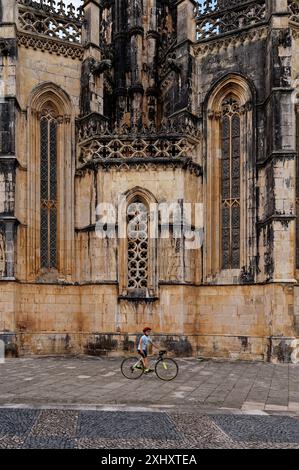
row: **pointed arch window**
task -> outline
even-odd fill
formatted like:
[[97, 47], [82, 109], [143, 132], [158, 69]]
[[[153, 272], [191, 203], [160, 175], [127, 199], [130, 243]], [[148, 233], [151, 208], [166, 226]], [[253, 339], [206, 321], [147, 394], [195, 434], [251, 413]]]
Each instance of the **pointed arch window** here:
[[230, 73], [220, 81], [211, 92], [207, 104], [207, 137], [206, 158], [207, 177], [204, 186], [204, 191], [206, 204], [205, 223], [204, 276], [206, 282], [229, 283], [240, 283], [244, 281], [241, 276], [244, 269], [252, 273], [256, 255], [256, 207], [254, 197], [256, 176], [255, 171], [255, 133], [253, 116], [254, 108], [252, 89], [244, 78]]
[[58, 118], [56, 113], [50, 106], [43, 110], [40, 120], [40, 250], [41, 268], [50, 269], [57, 269], [57, 217], [58, 205], [57, 182], [57, 138]]
[[241, 224], [240, 191], [240, 137], [241, 133], [240, 110], [240, 102], [231, 95], [222, 102], [221, 117], [221, 238], [222, 254], [221, 252], [222, 269], [233, 269], [240, 268], [240, 236]]
[[148, 288], [148, 261], [149, 257], [148, 250], [148, 219], [149, 215], [147, 206], [141, 199], [137, 199], [128, 205], [127, 212], [127, 224], [128, 246], [128, 251], [127, 255], [128, 263], [127, 273], [128, 277], [128, 290], [135, 290], [136, 292], [144, 290]]

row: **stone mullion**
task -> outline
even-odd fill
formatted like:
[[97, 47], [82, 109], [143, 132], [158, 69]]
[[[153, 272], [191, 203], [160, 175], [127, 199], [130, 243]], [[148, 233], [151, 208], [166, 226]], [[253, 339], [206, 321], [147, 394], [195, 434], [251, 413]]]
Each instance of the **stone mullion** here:
[[[50, 146], [51, 146], [50, 151], [50, 199], [52, 200], [51, 205], [51, 217], [55, 219], [55, 231], [56, 229], [55, 238], [55, 267], [57, 267], [58, 255], [59, 250], [58, 249], [57, 225], [59, 218], [59, 209], [58, 186], [58, 176], [59, 172], [58, 161], [58, 130], [57, 121], [56, 119], [50, 122], [50, 134], [52, 140], [52, 135], [51, 127], [54, 126], [54, 138], [55, 142], [51, 141]], [[50, 240], [51, 247], [50, 245], [51, 250], [54, 248], [52, 247], [53, 241], [53, 234]], [[53, 187], [54, 183], [53, 178], [55, 178], [55, 187], [53, 192]], [[51, 255], [51, 263], [53, 261]], [[53, 170], [53, 165], [54, 167], [54, 173]]]
[[67, 262], [66, 247], [67, 249], [67, 238], [65, 234], [67, 230], [67, 221], [66, 219], [68, 210], [65, 198], [70, 185], [66, 184], [68, 180], [65, 173], [65, 167], [67, 159], [64, 158], [65, 154], [65, 123], [63, 117], [58, 117], [57, 134], [57, 150], [56, 148], [57, 156], [57, 201], [58, 199], [57, 208], [57, 247], [58, 251], [57, 256], [57, 269], [61, 274], [65, 274], [65, 266]]
[[28, 251], [27, 276], [30, 278], [34, 278], [40, 267], [40, 239], [39, 235], [40, 229], [40, 167], [39, 163], [40, 145], [40, 117], [38, 112], [32, 109], [31, 116], [31, 124], [29, 124], [29, 148], [32, 150], [28, 159], [28, 177], [27, 181], [28, 187], [28, 226], [27, 231], [28, 236], [27, 241]]
[[[255, 184], [254, 173], [254, 165], [250, 163], [254, 156], [251, 148], [250, 147], [253, 138], [252, 131], [252, 112], [251, 105], [249, 110], [240, 116], [240, 185], [240, 215], [241, 219], [240, 232], [240, 266], [246, 266], [248, 271], [251, 260], [255, 257], [256, 244], [255, 246], [255, 222], [255, 194], [252, 192]], [[248, 139], [244, 138], [247, 134]]]
[[50, 128], [51, 122], [52, 121], [48, 120], [47, 125], [48, 140], [47, 144], [47, 166], [48, 182], [47, 193], [48, 191], [47, 198], [48, 196], [47, 205], [47, 217], [48, 223], [47, 230], [48, 228], [47, 247], [47, 267], [51, 267], [51, 212], [50, 203], [51, 195], [50, 197], [51, 187], [51, 154], [50, 150], [51, 146], [51, 139]]
[[[232, 253], [231, 266], [234, 270], [233, 261], [233, 239], [236, 228], [238, 229], [238, 257], [239, 261], [238, 266], [236, 269], [240, 268], [241, 256], [241, 227], [243, 222], [242, 217], [241, 205], [242, 201], [241, 192], [242, 165], [242, 149], [243, 137], [241, 127], [241, 121], [240, 110], [231, 116], [232, 136], [232, 153], [231, 160], [232, 182], [231, 180], [232, 188], [233, 193], [234, 177], [233, 171], [234, 167], [235, 157], [234, 153], [236, 144], [237, 146], [237, 156], [239, 168], [238, 181], [238, 190], [237, 194], [232, 194], [232, 209], [231, 207], [232, 215]], [[234, 222], [233, 217], [234, 208], [238, 208], [238, 212], [239, 222], [238, 227], [234, 226]], [[238, 135], [236, 136], [233, 135], [233, 122], [235, 118], [237, 118], [238, 128]]]
[[127, 203], [125, 199], [120, 199], [118, 207], [118, 218], [117, 237], [119, 241], [118, 258], [118, 272], [119, 294], [121, 296], [127, 294], [127, 267], [128, 255], [127, 257], [128, 249], [127, 227], [126, 222], [126, 205]]
[[207, 280], [218, 272], [220, 268], [220, 255], [218, 247], [220, 246], [220, 230], [215, 228], [220, 226], [221, 212], [219, 202], [219, 198], [221, 194], [220, 179], [221, 156], [219, 150], [221, 147], [220, 122], [219, 120], [220, 116], [214, 113], [209, 116], [207, 135], [207, 152], [208, 158], [205, 164], [206, 176], [206, 189], [204, 198], [205, 216], [205, 246], [204, 267], [205, 277]]
[[233, 223], [232, 214], [233, 210], [232, 193], [232, 169], [233, 161], [232, 156], [233, 146], [232, 125], [232, 116], [230, 116], [229, 119], [229, 157], [229, 193], [230, 197], [229, 202], [229, 237], [230, 239], [229, 244], [230, 242], [229, 251], [229, 264], [230, 270], [232, 267], [232, 257], [233, 255], [232, 250], [233, 238], [232, 240], [233, 234]]
[[[61, 222], [65, 227], [65, 238], [64, 242], [65, 248], [65, 263], [64, 268], [66, 276], [72, 277], [74, 266], [75, 251], [74, 250], [74, 183], [75, 161], [72, 157], [69, 161], [65, 161], [64, 164], [64, 180], [69, 182], [65, 191], [65, 208], [64, 213], [61, 217]], [[75, 146], [73, 143], [75, 138], [72, 123], [70, 117], [66, 116], [63, 128], [64, 132], [64, 149], [65, 155], [72, 155], [75, 150]], [[62, 169], [62, 163], [59, 165]], [[62, 162], [64, 162], [63, 157], [62, 155]]]
[[[35, 181], [32, 197], [33, 199], [34, 210], [32, 215], [33, 219], [34, 228], [33, 247], [33, 258], [35, 262], [34, 268], [32, 273], [34, 277], [40, 268], [41, 263], [41, 259], [40, 228], [41, 221], [40, 206], [40, 201], [41, 197], [40, 188], [40, 147], [41, 143], [40, 126], [40, 113], [36, 113], [35, 119], [36, 119], [32, 138], [35, 144], [35, 153], [36, 159], [32, 168], [32, 174]], [[33, 182], [29, 181], [29, 186]]]
[[[27, 151], [27, 221], [27, 239], [26, 237], [27, 247], [26, 274], [26, 278], [29, 279], [34, 269], [33, 265], [35, 258], [35, 254], [33, 248], [34, 244], [34, 219], [32, 216], [33, 212], [34, 200], [33, 196], [35, 189], [35, 175], [33, 171], [34, 165], [36, 162], [36, 143], [34, 139], [34, 129], [36, 126], [36, 118], [32, 109], [28, 120], [27, 137], [28, 143], [28, 147], [31, 151]], [[31, 158], [28, 156], [31, 155]]]

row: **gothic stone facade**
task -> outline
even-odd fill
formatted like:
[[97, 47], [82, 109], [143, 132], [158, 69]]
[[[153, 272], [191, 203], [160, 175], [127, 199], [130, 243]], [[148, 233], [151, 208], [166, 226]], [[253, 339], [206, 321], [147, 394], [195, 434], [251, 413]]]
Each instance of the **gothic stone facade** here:
[[[145, 324], [152, 326], [157, 340], [175, 354], [280, 361], [290, 361], [293, 340], [299, 336], [299, 233], [295, 220], [299, 209], [299, 168], [297, 155], [299, 140], [299, 0], [208, 0], [198, 4], [191, 0], [86, 0], [79, 10], [51, 0], [0, 0], [0, 335], [9, 354], [54, 354], [65, 353], [117, 354], [134, 349], [136, 338]], [[170, 238], [161, 236], [165, 228], [158, 215], [158, 237], [150, 236], [153, 204], [177, 204], [180, 209], [185, 202], [204, 209], [202, 227], [193, 214], [188, 222], [203, 243], [191, 250], [187, 239], [178, 236], [175, 218], [169, 223]], [[125, 224], [131, 222], [139, 206], [139, 227], [143, 226], [144, 237], [100, 237], [96, 232], [100, 218], [97, 209], [102, 202], [116, 207], [121, 199], [126, 209]]]

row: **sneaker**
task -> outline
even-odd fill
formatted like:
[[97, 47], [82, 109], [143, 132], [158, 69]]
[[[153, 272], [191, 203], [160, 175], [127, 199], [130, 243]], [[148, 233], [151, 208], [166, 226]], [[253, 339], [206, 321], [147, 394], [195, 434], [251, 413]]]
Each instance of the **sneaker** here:
[[133, 368], [139, 369], [143, 369], [143, 367], [139, 365], [138, 365]]
[[155, 371], [152, 369], [144, 369], [146, 370], [143, 372], [148, 373]]

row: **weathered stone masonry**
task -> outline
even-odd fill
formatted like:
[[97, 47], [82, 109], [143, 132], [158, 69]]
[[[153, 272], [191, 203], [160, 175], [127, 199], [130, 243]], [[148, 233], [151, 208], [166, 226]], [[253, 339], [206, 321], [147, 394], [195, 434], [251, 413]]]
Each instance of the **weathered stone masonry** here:
[[[289, 361], [299, 332], [299, 233], [296, 216], [299, 207], [298, 178], [299, 115], [298, 111], [299, 45], [299, 2], [290, 0], [219, 0], [198, 4], [192, 0], [84, 0], [80, 9], [50, 0], [0, 0], [0, 337], [5, 339], [8, 354], [59, 354], [63, 353], [114, 354], [133, 351], [137, 336], [145, 324], [151, 325], [160, 342], [175, 354], [281, 361]], [[192, 228], [203, 236], [201, 249], [188, 249], [187, 239], [178, 238], [176, 223], [170, 223], [171, 238], [149, 238], [151, 217], [148, 221], [146, 241], [96, 237], [97, 207], [101, 202], [117, 205], [120, 196], [133, 215], [136, 202], [143, 204], [143, 217], [148, 217], [150, 204], [203, 204], [204, 227], [199, 227], [193, 216], [190, 221]], [[165, 227], [159, 223], [159, 235], [164, 233]]]

